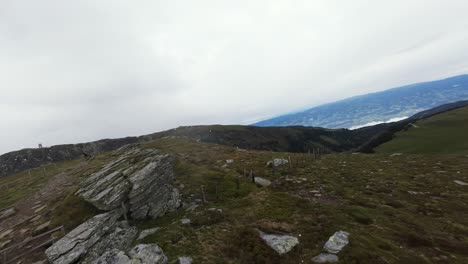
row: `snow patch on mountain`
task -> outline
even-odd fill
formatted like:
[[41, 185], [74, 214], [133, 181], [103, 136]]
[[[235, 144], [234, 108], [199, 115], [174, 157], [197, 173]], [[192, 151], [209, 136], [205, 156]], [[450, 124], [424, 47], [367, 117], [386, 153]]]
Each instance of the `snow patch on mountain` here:
[[379, 124], [386, 123], [397, 122], [402, 120], [408, 118], [408, 116], [404, 116], [400, 117], [395, 117], [385, 121], [375, 121], [371, 122], [361, 125], [353, 126], [348, 129], [352, 130], [357, 129], [369, 126], [377, 125]]

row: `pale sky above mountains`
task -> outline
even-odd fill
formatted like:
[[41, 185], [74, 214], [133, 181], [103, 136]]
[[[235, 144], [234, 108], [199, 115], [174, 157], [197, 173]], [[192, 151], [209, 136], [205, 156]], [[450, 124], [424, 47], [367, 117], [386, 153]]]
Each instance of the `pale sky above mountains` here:
[[204, 1], [115, 1], [3, 0], [0, 4], [0, 153], [27, 147], [36, 147], [38, 143], [48, 146], [56, 144], [84, 142], [100, 139], [146, 134], [183, 125], [208, 124], [242, 124], [348, 97], [417, 82], [434, 80], [468, 72], [468, 0], [426, 0], [362, 1], [312, 0]]

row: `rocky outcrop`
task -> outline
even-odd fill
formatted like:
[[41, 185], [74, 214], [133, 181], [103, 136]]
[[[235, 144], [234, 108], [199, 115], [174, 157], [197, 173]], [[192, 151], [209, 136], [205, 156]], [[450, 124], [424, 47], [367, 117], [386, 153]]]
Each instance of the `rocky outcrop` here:
[[173, 170], [174, 157], [166, 154], [161, 154], [156, 150], [141, 149], [136, 146], [127, 146], [116, 152], [121, 153], [120, 157], [105, 166], [99, 171], [93, 174], [82, 183], [77, 193], [81, 197], [101, 210], [109, 211], [119, 208], [124, 208], [129, 210], [132, 219], [156, 218], [176, 209], [180, 206], [179, 192], [171, 185], [174, 179]]
[[66, 235], [46, 250], [46, 255], [50, 263], [54, 264], [85, 263], [89, 263], [100, 256], [106, 251], [113, 249], [126, 250], [130, 245], [136, 236], [137, 232], [136, 227], [131, 227], [124, 221], [119, 222], [118, 220], [122, 215], [120, 211], [114, 211], [95, 216], [79, 226]]
[[168, 260], [159, 246], [155, 244], [141, 244], [136, 246], [131, 250], [127, 254], [123, 251], [117, 249], [113, 249], [106, 252], [100, 257], [93, 262], [93, 264], [164, 264], [168, 263]]
[[296, 237], [288, 235], [285, 235], [267, 234], [259, 231], [261, 239], [265, 241], [265, 243], [269, 246], [279, 254], [281, 255], [286, 253], [292, 250], [295, 246], [299, 244], [299, 240]]
[[44, 164], [58, 162], [80, 158], [85, 155], [94, 155], [102, 152], [114, 150], [128, 144], [137, 143], [139, 140], [135, 137], [126, 137], [128, 138], [112, 139], [105, 139], [93, 142], [77, 144], [58, 145], [46, 148], [24, 149], [7, 153], [0, 156], [0, 177], [12, 174], [21, 171], [38, 167]]

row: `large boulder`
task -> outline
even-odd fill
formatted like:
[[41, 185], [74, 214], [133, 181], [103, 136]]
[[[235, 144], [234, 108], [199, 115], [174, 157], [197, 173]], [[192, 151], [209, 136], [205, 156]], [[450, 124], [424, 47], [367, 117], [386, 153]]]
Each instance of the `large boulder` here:
[[124, 208], [129, 210], [131, 217], [135, 219], [156, 218], [176, 209], [180, 206], [180, 199], [178, 190], [173, 187], [172, 183], [174, 179], [173, 168], [174, 157], [166, 154], [161, 154], [156, 150], [143, 149], [136, 147], [128, 147], [116, 152], [120, 154], [117, 159], [106, 165], [99, 171], [93, 174], [81, 183], [80, 189], [77, 192], [78, 195], [101, 210], [109, 211], [119, 208]]
[[120, 211], [112, 211], [95, 216], [74, 229], [46, 250], [46, 255], [50, 263], [55, 264], [84, 263], [88, 263], [100, 256], [106, 251], [112, 249], [127, 250], [136, 236], [137, 232], [136, 227], [130, 227], [125, 221], [119, 222], [118, 220], [122, 215]]

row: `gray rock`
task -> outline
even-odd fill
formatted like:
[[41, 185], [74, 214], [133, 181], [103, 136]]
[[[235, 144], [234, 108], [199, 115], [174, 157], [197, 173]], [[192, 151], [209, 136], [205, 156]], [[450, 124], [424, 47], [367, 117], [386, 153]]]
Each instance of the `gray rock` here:
[[286, 253], [292, 250], [295, 246], [299, 244], [299, 239], [293, 236], [287, 235], [265, 234], [267, 233], [260, 232], [260, 236], [266, 243], [269, 246], [279, 254], [281, 255]]
[[186, 256], [182, 257], [179, 257], [178, 260], [178, 264], [192, 264], [193, 260], [191, 257], [187, 257]]
[[272, 160], [267, 162], [266, 168], [267, 167], [273, 166], [272, 165], [276, 167], [281, 166], [287, 164], [288, 164], [289, 161], [286, 159], [279, 158], [275, 158]]
[[333, 254], [327, 253], [322, 253], [312, 258], [312, 260], [313, 262], [318, 263], [334, 263], [339, 261], [339, 257]]
[[9, 229], [0, 234], [0, 239], [3, 239], [7, 237], [11, 234], [12, 234], [14, 230], [13, 229]]
[[16, 210], [13, 206], [12, 208], [9, 208], [0, 212], [0, 220], [2, 220], [10, 217], [16, 214]]
[[12, 240], [10, 239], [5, 241], [0, 242], [0, 250], [5, 248], [9, 245], [11, 244]]
[[146, 264], [166, 264], [168, 261], [167, 257], [164, 254], [162, 250], [158, 245], [154, 244], [142, 244], [135, 246], [128, 254], [132, 259], [131, 263]]
[[95, 206], [99, 209], [109, 211], [125, 206], [130, 212], [130, 216], [135, 219], [143, 219], [149, 217], [156, 218], [176, 209], [180, 206], [180, 196], [178, 190], [173, 187], [172, 183], [174, 179], [173, 170], [174, 157], [167, 155], [162, 155], [157, 150], [142, 149], [133, 147], [125, 150], [117, 159], [107, 164], [99, 171], [93, 174], [81, 183], [80, 188], [76, 194]]
[[117, 249], [113, 249], [111, 250], [106, 252], [100, 257], [93, 262], [93, 264], [129, 264], [131, 263], [131, 259], [126, 255], [126, 253]]
[[148, 236], [153, 234], [157, 232], [160, 228], [158, 227], [155, 228], [147, 229], [141, 231], [137, 239], [137, 240], [141, 240]]
[[93, 264], [165, 264], [169, 261], [159, 246], [155, 244], [141, 244], [134, 247], [130, 252], [126, 253], [123, 251], [116, 249], [114, 249], [107, 251], [94, 261]]
[[455, 183], [459, 185], [466, 186], [468, 185], [468, 183], [462, 181], [456, 180], [454, 180]]
[[35, 234], [39, 234], [44, 232], [47, 231], [50, 225], [51, 221], [48, 221], [42, 224], [37, 227], [36, 228], [33, 233]]
[[184, 225], [190, 224], [191, 222], [191, 220], [187, 218], [183, 218], [182, 220], [181, 218], [181, 223]]
[[268, 180], [264, 178], [258, 177], [254, 177], [254, 180], [255, 184], [261, 187], [267, 187], [271, 185], [271, 181]]
[[323, 248], [326, 251], [333, 254], [339, 253], [349, 242], [348, 238], [349, 234], [348, 232], [342, 231], [338, 231], [333, 234], [326, 243]]
[[47, 249], [45, 253], [50, 263], [57, 264], [62, 264], [75, 263], [79, 261], [85, 263], [89, 263], [103, 254], [107, 250], [115, 249], [124, 250], [128, 248], [134, 239], [137, 232], [135, 227], [129, 227], [126, 222], [116, 222], [121, 215], [120, 211], [114, 211], [95, 216], [77, 227]]

